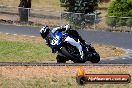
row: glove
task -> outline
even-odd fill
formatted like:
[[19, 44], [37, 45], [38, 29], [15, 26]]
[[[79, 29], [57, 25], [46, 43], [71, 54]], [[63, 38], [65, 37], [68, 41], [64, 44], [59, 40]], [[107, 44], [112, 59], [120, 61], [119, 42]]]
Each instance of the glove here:
[[63, 27], [66, 28], [66, 30], [72, 29], [70, 28], [72, 27], [68, 24]]

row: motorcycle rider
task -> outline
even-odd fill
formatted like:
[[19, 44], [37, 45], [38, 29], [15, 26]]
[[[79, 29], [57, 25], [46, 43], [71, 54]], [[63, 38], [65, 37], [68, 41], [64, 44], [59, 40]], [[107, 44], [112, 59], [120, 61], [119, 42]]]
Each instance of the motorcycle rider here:
[[[72, 39], [74, 38], [68, 37], [64, 40], [68, 42], [72, 45], [75, 46], [76, 46], [79, 51], [81, 58], [81, 60], [83, 60], [84, 52], [83, 54], [82, 45], [81, 46], [80, 41], [84, 46], [88, 46], [87, 45], [85, 42], [85, 40], [83, 40], [76, 30], [71, 29], [71, 27], [68, 23], [67, 25], [59, 27], [56, 27], [51, 30], [50, 29], [47, 25], [43, 26], [40, 31], [40, 33], [43, 39], [45, 39], [47, 45], [49, 46], [50, 45], [50, 41], [51, 37], [50, 39], [50, 33], [55, 33], [57, 31], [63, 32], [64, 31], [70, 35], [77, 38], [79, 40]], [[52, 53], [56, 53], [56, 49], [57, 51], [56, 47], [53, 47], [52, 49]]]

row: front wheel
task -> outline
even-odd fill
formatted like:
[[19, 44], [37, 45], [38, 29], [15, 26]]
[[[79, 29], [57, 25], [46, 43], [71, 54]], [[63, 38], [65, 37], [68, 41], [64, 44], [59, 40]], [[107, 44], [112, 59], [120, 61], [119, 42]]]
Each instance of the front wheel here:
[[90, 61], [93, 63], [98, 63], [100, 60], [100, 55], [97, 53], [93, 53], [93, 55]]
[[57, 63], [66, 63], [67, 60], [66, 57], [58, 55], [57, 54], [56, 61], [57, 59]]

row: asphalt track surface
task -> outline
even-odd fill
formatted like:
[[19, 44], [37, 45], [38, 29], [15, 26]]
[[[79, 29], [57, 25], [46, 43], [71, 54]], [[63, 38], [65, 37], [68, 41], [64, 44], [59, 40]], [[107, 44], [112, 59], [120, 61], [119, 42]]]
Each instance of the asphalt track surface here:
[[[132, 34], [131, 32], [127, 33], [123, 32], [111, 32], [95, 31], [86, 31], [78, 30], [79, 34], [84, 38], [82, 39], [85, 39], [87, 43], [91, 43], [93, 42], [103, 44], [107, 44], [122, 48], [123, 48], [127, 51], [127, 55], [123, 57], [114, 57], [106, 60], [102, 60], [98, 63], [101, 64], [132, 64]], [[0, 24], [0, 32], [3, 33], [7, 33], [21, 35], [35, 36], [39, 37], [40, 36], [39, 32], [40, 28], [36, 27], [19, 26], [12, 25], [8, 25]], [[88, 63], [90, 64], [89, 61]], [[108, 53], [107, 51], [106, 53]]]

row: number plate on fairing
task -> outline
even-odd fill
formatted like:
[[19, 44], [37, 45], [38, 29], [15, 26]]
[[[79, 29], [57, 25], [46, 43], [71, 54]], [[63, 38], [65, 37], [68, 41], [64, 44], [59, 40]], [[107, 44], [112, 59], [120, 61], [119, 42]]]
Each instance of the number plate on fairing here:
[[52, 40], [51, 41], [51, 45], [58, 45], [59, 40], [59, 36], [55, 35], [57, 36]]

